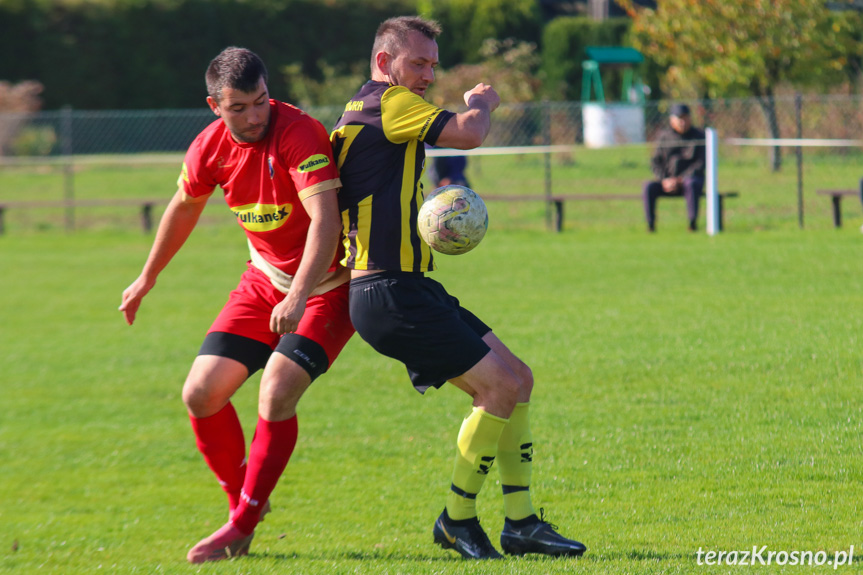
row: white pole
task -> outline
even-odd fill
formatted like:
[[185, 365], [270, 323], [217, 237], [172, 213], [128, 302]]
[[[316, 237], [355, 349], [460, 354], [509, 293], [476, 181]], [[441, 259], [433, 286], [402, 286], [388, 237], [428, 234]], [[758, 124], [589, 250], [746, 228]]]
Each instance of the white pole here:
[[706, 170], [705, 193], [707, 202], [706, 211], [707, 220], [706, 227], [706, 231], [708, 235], [715, 235], [720, 232], [718, 185], [717, 175], [718, 159], [718, 140], [716, 132], [712, 127], [705, 130], [706, 150]]

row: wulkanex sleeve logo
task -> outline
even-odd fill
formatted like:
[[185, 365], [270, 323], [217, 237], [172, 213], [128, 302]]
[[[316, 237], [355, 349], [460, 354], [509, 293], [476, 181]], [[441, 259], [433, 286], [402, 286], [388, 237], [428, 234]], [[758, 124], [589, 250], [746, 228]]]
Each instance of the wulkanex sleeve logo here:
[[178, 178], [177, 184], [179, 188], [183, 185], [183, 182], [189, 183], [189, 180], [187, 164], [183, 162], [180, 176]]
[[328, 156], [324, 154], [315, 154], [306, 159], [298, 166], [297, 171], [300, 173], [305, 173], [312, 172], [330, 165], [330, 160]]
[[290, 216], [292, 208], [290, 204], [277, 205], [267, 204], [247, 204], [247, 205], [232, 207], [231, 210], [237, 217], [240, 224], [246, 229], [253, 232], [262, 232], [274, 230], [280, 228]]

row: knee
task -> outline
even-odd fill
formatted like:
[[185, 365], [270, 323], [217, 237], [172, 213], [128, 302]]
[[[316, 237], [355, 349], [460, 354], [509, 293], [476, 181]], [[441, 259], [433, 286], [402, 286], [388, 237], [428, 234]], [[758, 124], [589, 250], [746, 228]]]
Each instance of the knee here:
[[520, 383], [519, 389], [518, 400], [519, 403], [525, 403], [529, 401], [531, 396], [534, 384], [534, 378], [531, 368], [526, 364], [520, 361], [520, 365], [517, 371]]
[[303, 370], [297, 366], [293, 369], [281, 369], [275, 370], [267, 369], [262, 377], [259, 394], [259, 414], [270, 421], [287, 419], [296, 414], [296, 407], [305, 391], [311, 383], [311, 377]]
[[643, 185], [642, 191], [644, 196], [647, 197], [657, 195], [658, 191], [656, 190], [661, 187], [661, 183], [654, 181], [646, 181]]
[[295, 406], [303, 392], [306, 386], [300, 386], [290, 379], [271, 374], [266, 374], [262, 377], [259, 394], [259, 402], [261, 406]]
[[517, 365], [510, 365], [510, 373], [511, 377], [502, 378], [498, 390], [503, 400], [512, 407], [517, 403], [523, 403], [529, 401], [533, 386], [534, 381], [532, 371], [524, 362], [518, 360]]
[[521, 383], [519, 379], [515, 377], [506, 377], [499, 380], [497, 385], [491, 391], [490, 403], [500, 409], [499, 415], [508, 417], [519, 401], [521, 393]]
[[242, 384], [242, 380], [238, 382], [228, 381], [222, 381], [208, 376], [194, 368], [187, 378], [182, 391], [182, 400], [188, 411], [193, 417], [202, 418], [214, 415], [223, 409], [227, 405], [236, 389]]
[[243, 384], [249, 375], [247, 367], [242, 363], [226, 358], [207, 355], [199, 355], [194, 362], [183, 386], [182, 397], [183, 401], [191, 415], [197, 418], [207, 417], [218, 412], [227, 405], [233, 395]]
[[199, 418], [207, 417], [218, 412], [225, 405], [216, 405], [213, 395], [209, 391], [204, 381], [197, 378], [190, 374], [183, 387], [182, 394], [182, 400], [189, 413], [193, 416]]
[[689, 190], [696, 196], [700, 194], [703, 190], [704, 184], [704, 180], [701, 178], [695, 177], [685, 178], [683, 183], [684, 189]]

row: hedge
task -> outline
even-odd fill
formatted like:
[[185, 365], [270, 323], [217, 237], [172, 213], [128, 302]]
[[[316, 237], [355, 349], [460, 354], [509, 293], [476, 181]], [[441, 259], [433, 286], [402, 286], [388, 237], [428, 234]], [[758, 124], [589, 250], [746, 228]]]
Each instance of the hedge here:
[[390, 16], [415, 13], [415, 3], [408, 0], [394, 0], [322, 2], [314, 0], [184, 0], [153, 2], [87, 2], [70, 4], [32, 0], [4, 0], [0, 8], [0, 79], [15, 82], [31, 78], [44, 84], [44, 108], [113, 109], [187, 108], [205, 105], [204, 73], [210, 60], [228, 45], [244, 46], [260, 54], [269, 67], [271, 93], [280, 98], [285, 82], [278, 77], [281, 67], [298, 61], [310, 76], [317, 72], [316, 62], [322, 57], [336, 65], [368, 60], [375, 31], [380, 22]]

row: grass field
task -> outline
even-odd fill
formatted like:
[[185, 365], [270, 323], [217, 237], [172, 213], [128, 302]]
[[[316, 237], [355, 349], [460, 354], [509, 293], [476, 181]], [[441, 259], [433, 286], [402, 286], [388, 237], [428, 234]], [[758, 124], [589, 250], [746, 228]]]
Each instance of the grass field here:
[[[442, 258], [436, 276], [534, 368], [533, 432], [537, 451], [532, 496], [564, 534], [585, 542], [589, 552], [581, 559], [512, 558], [493, 564], [467, 563], [431, 544], [431, 528], [447, 493], [456, 433], [468, 409], [467, 397], [447, 387], [422, 398], [411, 389], [403, 369], [354, 338], [329, 373], [316, 383], [300, 404], [300, 444], [272, 500], [275, 510], [259, 528], [249, 558], [198, 567], [185, 564], [185, 552], [226, 520], [225, 499], [197, 452], [180, 397], [181, 384], [206, 328], [235, 284], [247, 257], [243, 237], [233, 224], [201, 226], [161, 277], [130, 329], [116, 310], [122, 291], [139, 273], [153, 237], [108, 226], [67, 235], [53, 229], [16, 229], [0, 238], [0, 414], [0, 573], [245, 573], [249, 574], [616, 573], [727, 573], [731, 567], [699, 565], [698, 551], [823, 551], [830, 560], [855, 546], [855, 565], [838, 567], [843, 572], [859, 570], [863, 465], [861, 446], [861, 235], [851, 220], [840, 232], [825, 226], [799, 231], [795, 221], [743, 226], [748, 207], [730, 215], [729, 232], [713, 238], [683, 231], [682, 211], [668, 203], [660, 234], [644, 234], [637, 211], [555, 234], [520, 228], [515, 214], [492, 207], [492, 226], [482, 246], [465, 256]], [[494, 471], [478, 501], [483, 524], [496, 543], [504, 517]], [[235, 398], [249, 437], [255, 420], [257, 376]], [[777, 566], [756, 566], [757, 573], [824, 571], [834, 567]], [[484, 161], [479, 179], [498, 174]]]
[[[532, 410], [536, 452], [533, 500], [565, 534], [583, 541], [590, 550], [581, 560], [511, 559], [492, 565], [467, 563], [431, 544], [431, 526], [445, 500], [457, 427], [469, 408], [466, 397], [448, 387], [422, 398], [411, 389], [402, 366], [378, 356], [357, 337], [301, 402], [299, 446], [273, 499], [275, 512], [259, 527], [250, 558], [197, 568], [184, 563], [187, 548], [225, 522], [224, 496], [199, 458], [180, 397], [182, 382], [205, 331], [239, 276], [247, 256], [244, 240], [222, 204], [210, 202], [201, 225], [147, 298], [135, 326], [129, 329], [116, 310], [122, 291], [140, 271], [153, 236], [141, 235], [133, 208], [101, 208], [75, 213], [80, 232], [64, 235], [62, 211], [7, 211], [5, 236], [0, 236], [0, 402], [0, 573], [555, 573], [725, 573], [730, 566], [700, 566], [698, 551], [752, 550], [821, 552], [831, 561], [855, 545], [855, 567], [859, 570], [861, 519], [861, 334], [860, 205], [849, 200], [844, 203], [845, 229], [833, 231], [828, 199], [815, 196], [815, 188], [856, 187], [859, 157], [807, 154], [804, 168], [806, 229], [798, 229], [794, 158], [780, 174], [766, 173], [762, 151], [726, 152], [719, 185], [742, 194], [727, 204], [725, 233], [713, 238], [686, 233], [683, 201], [660, 202], [659, 234], [645, 235], [640, 202], [568, 204], [564, 234], [547, 233], [542, 204], [489, 204], [491, 228], [481, 248], [459, 258], [441, 258], [438, 277], [534, 368], [537, 383]], [[637, 191], [645, 174], [645, 149], [586, 151], [553, 159], [553, 191], [594, 193]], [[162, 165], [79, 167], [74, 193], [81, 198], [170, 196], [178, 168]], [[543, 158], [528, 157], [479, 159], [471, 164], [472, 185], [481, 193], [543, 193]], [[53, 169], [0, 170], [0, 200], [62, 199], [63, 178]], [[494, 471], [478, 503], [484, 525], [495, 543], [502, 525], [502, 503]], [[256, 407], [256, 375], [235, 401], [251, 439]], [[772, 563], [758, 572], [801, 572], [810, 568]]]

